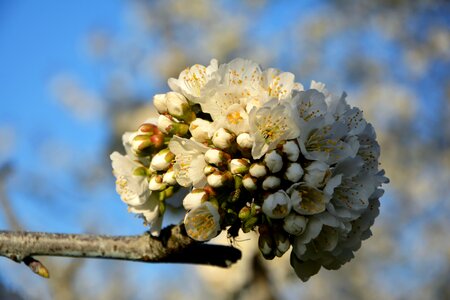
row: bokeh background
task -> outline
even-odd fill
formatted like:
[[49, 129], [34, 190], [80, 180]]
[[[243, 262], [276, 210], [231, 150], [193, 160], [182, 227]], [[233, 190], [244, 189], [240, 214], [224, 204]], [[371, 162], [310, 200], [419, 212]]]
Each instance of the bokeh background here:
[[[363, 109], [365, 116], [376, 128], [382, 151], [381, 163], [391, 181], [381, 202], [381, 212], [373, 228], [374, 236], [363, 243], [354, 260], [338, 271], [322, 271], [306, 283], [299, 282], [285, 258], [265, 263], [258, 255], [254, 241], [243, 238], [235, 243], [244, 251], [243, 262], [229, 270], [181, 265], [159, 265], [124, 262], [43, 258], [53, 277], [48, 281], [32, 274], [26, 267], [0, 258], [0, 299], [237, 299], [411, 299], [450, 299], [450, 1], [371, 0], [267, 1], [262, 0], [228, 1], [187, 0], [149, 1], [140, 0], [56, 1], [3, 1], [0, 5], [0, 228], [56, 232], [118, 234], [141, 234], [144, 229], [140, 221], [132, 216], [116, 194], [108, 154], [114, 150], [123, 151], [119, 138], [125, 130], [134, 130], [146, 117], [153, 94], [168, 91], [167, 78], [175, 76], [187, 66], [197, 63], [207, 64], [212, 57], [226, 62], [236, 57], [244, 57], [260, 63], [263, 68], [274, 67], [294, 73], [298, 81], [307, 86], [312, 79], [325, 82], [332, 93], [348, 92], [348, 102]], [[182, 216], [173, 211], [165, 223], [179, 223]]]

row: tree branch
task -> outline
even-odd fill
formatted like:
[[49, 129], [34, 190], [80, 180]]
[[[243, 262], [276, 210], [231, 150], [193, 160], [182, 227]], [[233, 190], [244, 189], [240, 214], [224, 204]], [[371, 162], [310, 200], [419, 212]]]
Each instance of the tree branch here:
[[210, 265], [222, 267], [228, 267], [241, 258], [241, 253], [238, 249], [228, 246], [205, 244], [197, 242], [187, 236], [183, 225], [164, 228], [159, 237], [153, 237], [149, 234], [134, 236], [117, 236], [47, 233], [14, 231], [0, 231], [0, 256], [5, 256], [17, 262], [26, 262], [30, 256], [62, 256], [69, 257], [115, 259], [133, 261], [149, 262], [182, 263]]

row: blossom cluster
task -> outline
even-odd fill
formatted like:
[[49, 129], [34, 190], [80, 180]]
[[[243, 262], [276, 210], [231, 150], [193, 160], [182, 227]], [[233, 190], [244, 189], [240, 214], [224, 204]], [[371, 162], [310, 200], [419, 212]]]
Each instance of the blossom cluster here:
[[271, 68], [263, 70], [254, 62], [242, 59], [236, 59], [220, 66], [215, 59], [207, 66], [195, 65], [181, 72], [178, 78], [170, 78], [168, 83], [172, 91], [154, 96], [153, 103], [159, 114], [158, 120], [148, 120], [135, 132], [123, 134], [126, 156], [115, 152], [111, 156], [117, 191], [131, 212], [141, 215], [151, 227], [151, 232], [158, 235], [168, 198], [181, 189], [187, 189], [188, 193], [183, 200], [185, 211], [184, 223], [188, 236], [199, 241], [208, 241], [226, 229], [230, 237], [236, 237], [240, 229], [246, 232], [254, 230], [259, 233], [259, 247], [263, 256], [268, 259], [281, 256], [291, 248], [291, 264], [299, 278], [306, 281], [321, 268], [336, 269], [351, 259], [363, 240], [371, 235], [370, 228], [378, 214], [379, 199], [383, 192], [380, 185], [389, 181], [378, 168], [380, 151], [372, 125], [366, 122], [360, 109], [347, 105], [345, 93], [338, 97], [328, 92], [324, 84], [313, 81], [308, 90], [294, 80], [294, 74]]

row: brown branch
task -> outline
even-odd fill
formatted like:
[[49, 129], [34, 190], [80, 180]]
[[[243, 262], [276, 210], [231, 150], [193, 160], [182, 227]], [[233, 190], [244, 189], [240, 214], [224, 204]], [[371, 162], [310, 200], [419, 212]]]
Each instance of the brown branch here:
[[25, 262], [30, 256], [59, 256], [85, 258], [98, 258], [160, 263], [184, 263], [210, 265], [222, 267], [228, 267], [241, 258], [241, 253], [238, 249], [228, 246], [205, 244], [194, 241], [186, 235], [183, 225], [166, 227], [157, 238], [146, 234], [135, 236], [116, 236], [73, 234], [64, 234], [52, 233], [0, 231], [0, 256], [5, 256], [17, 262]]

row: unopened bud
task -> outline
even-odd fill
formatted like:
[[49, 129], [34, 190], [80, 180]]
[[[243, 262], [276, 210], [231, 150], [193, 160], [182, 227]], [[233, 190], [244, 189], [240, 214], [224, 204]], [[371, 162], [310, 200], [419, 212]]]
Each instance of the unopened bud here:
[[174, 172], [173, 168], [169, 168], [163, 175], [163, 182], [167, 184], [168, 185], [174, 185], [178, 182], [176, 182], [175, 171]]
[[158, 119], [158, 127], [161, 131], [162, 132], [166, 134], [173, 135], [183, 136], [188, 132], [189, 128], [188, 124], [179, 123], [172, 119], [168, 116], [164, 115], [160, 115]]
[[265, 164], [263, 163], [254, 163], [250, 166], [249, 171], [249, 173], [254, 177], [259, 178], [264, 176], [267, 174], [267, 170]]
[[250, 150], [253, 146], [254, 139], [247, 133], [242, 133], [238, 135], [236, 141], [239, 147], [243, 150]]
[[229, 149], [232, 145], [235, 138], [235, 135], [229, 131], [223, 128], [219, 128], [214, 134], [212, 138], [212, 141], [214, 145], [220, 149]]
[[248, 174], [246, 175], [245, 175], [242, 181], [243, 186], [249, 191], [253, 191], [257, 189], [257, 179], [253, 177]]
[[276, 247], [275, 254], [277, 257], [281, 257], [283, 254], [287, 252], [290, 247], [289, 237], [280, 227], [279, 230], [275, 230], [273, 234], [274, 242]]
[[239, 219], [244, 220], [250, 217], [251, 211], [250, 207], [245, 206], [240, 210], [238, 215]]
[[283, 221], [283, 229], [290, 234], [297, 236], [302, 234], [305, 230], [308, 219], [303, 216], [300, 215], [295, 213], [296, 212], [291, 212]]
[[146, 156], [150, 155], [162, 147], [164, 142], [164, 138], [161, 134], [157, 135], [140, 134], [136, 133], [130, 136], [130, 141], [131, 149], [136, 156]]
[[249, 169], [249, 161], [246, 159], [233, 159], [229, 162], [228, 167], [229, 171], [230, 170], [232, 174], [246, 174]]
[[275, 247], [273, 238], [272, 237], [269, 232], [265, 233], [260, 233], [258, 240], [258, 245], [261, 252], [266, 259], [273, 259], [274, 255], [273, 251]]
[[247, 233], [251, 231], [255, 226], [258, 221], [258, 218], [254, 216], [245, 220], [242, 225], [242, 229], [244, 233]]
[[163, 171], [167, 170], [170, 166], [172, 161], [175, 157], [175, 155], [167, 148], [160, 151], [152, 158], [151, 163], [151, 168], [157, 171]]
[[230, 156], [226, 153], [225, 152], [218, 149], [213, 149], [209, 148], [205, 153], [205, 161], [209, 164], [211, 164], [220, 167], [226, 164]]
[[228, 171], [224, 172], [217, 171], [207, 176], [207, 181], [210, 186], [214, 188], [218, 188], [223, 186], [227, 183], [231, 181], [233, 178], [232, 174], [229, 172]]
[[264, 213], [269, 217], [275, 219], [281, 219], [288, 215], [291, 210], [291, 203], [289, 197], [284, 191], [280, 190], [272, 194], [265, 198], [263, 204], [262, 209]]
[[201, 205], [202, 203], [207, 201], [209, 196], [208, 195], [203, 189], [194, 189], [188, 194], [187, 194], [183, 200], [183, 206], [186, 210], [190, 210]]
[[153, 104], [157, 110], [160, 114], [163, 114], [168, 112], [167, 108], [166, 95], [167, 94], [155, 94], [153, 98]]
[[195, 119], [195, 115], [192, 111], [189, 103], [187, 99], [182, 95], [176, 92], [170, 92], [166, 94], [166, 102], [168, 113], [178, 119], [185, 121], [189, 123]]
[[195, 140], [196, 141], [200, 143], [204, 143], [209, 141], [213, 134], [214, 130], [212, 123], [206, 120], [200, 118], [196, 118], [193, 122], [191, 122], [189, 126], [189, 130], [192, 136]]
[[211, 174], [215, 172], [216, 170], [217, 172], [217, 168], [214, 167], [210, 165], [208, 165], [204, 167], [204, 173], [206, 176]]
[[281, 183], [281, 181], [278, 177], [274, 176], [269, 176], [263, 181], [262, 186], [262, 188], [265, 190], [269, 190], [274, 189], [279, 187]]
[[150, 181], [149, 182], [149, 189], [152, 191], [160, 191], [164, 190], [167, 186], [164, 182], [163, 184], [162, 176], [158, 175], [151, 177]]
[[289, 163], [285, 173], [285, 178], [294, 183], [299, 181], [302, 177], [304, 173], [304, 172], [300, 164], [298, 163]]
[[270, 151], [265, 154], [264, 161], [267, 167], [272, 173], [276, 173], [280, 171], [282, 169], [283, 165], [282, 157], [274, 150]]
[[282, 149], [283, 153], [285, 153], [289, 161], [295, 162], [298, 160], [300, 152], [300, 150], [296, 142], [291, 140], [292, 141], [288, 141], [283, 145]]

